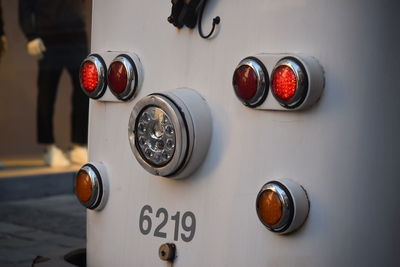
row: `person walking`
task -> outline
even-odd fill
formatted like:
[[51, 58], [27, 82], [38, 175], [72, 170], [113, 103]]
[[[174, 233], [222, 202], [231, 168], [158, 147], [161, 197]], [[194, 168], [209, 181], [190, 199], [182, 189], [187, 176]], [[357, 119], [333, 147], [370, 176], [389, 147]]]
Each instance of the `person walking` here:
[[[79, 80], [79, 68], [82, 61], [87, 55], [88, 49], [83, 12], [83, 0], [19, 0], [19, 20], [20, 26], [27, 39], [27, 50], [28, 54], [38, 59], [39, 68], [37, 82], [38, 89], [37, 108], [37, 141], [45, 146], [44, 160], [47, 165], [54, 167], [65, 167], [71, 163], [82, 164], [87, 162], [87, 151], [86, 146], [87, 142], [88, 114], [88, 99], [81, 90]], [[73, 145], [68, 157], [55, 144], [53, 133], [53, 116], [57, 90], [62, 70], [66, 69], [71, 77], [73, 90], [72, 97], [71, 132], [71, 140]]]

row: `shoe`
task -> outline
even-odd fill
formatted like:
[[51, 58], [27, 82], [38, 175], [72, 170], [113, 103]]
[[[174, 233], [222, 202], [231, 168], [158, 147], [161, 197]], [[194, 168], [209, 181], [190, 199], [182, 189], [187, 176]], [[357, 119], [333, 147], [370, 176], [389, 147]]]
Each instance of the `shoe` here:
[[72, 149], [70, 150], [69, 155], [70, 161], [74, 164], [83, 165], [87, 163], [88, 161], [88, 152], [86, 147], [85, 146], [77, 145], [73, 145]]
[[70, 166], [70, 162], [64, 154], [61, 149], [60, 149], [55, 145], [49, 145], [46, 149], [46, 151], [44, 155], [44, 162], [51, 167], [66, 167]]

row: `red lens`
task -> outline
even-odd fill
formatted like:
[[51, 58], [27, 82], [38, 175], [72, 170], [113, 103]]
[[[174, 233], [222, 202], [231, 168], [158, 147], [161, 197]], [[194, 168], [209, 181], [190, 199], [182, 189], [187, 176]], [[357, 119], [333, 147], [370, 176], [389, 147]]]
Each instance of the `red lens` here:
[[109, 68], [108, 77], [108, 83], [112, 91], [118, 94], [120, 94], [125, 91], [128, 81], [127, 76], [127, 71], [123, 63], [116, 61], [111, 64]]
[[253, 68], [247, 65], [243, 65], [241, 66], [235, 70], [233, 78], [233, 86], [236, 93], [238, 97], [245, 100], [249, 100], [251, 99], [256, 95], [258, 86], [258, 81], [256, 73], [253, 69]]
[[285, 65], [281, 65], [275, 69], [272, 79], [272, 90], [275, 96], [279, 101], [286, 102], [292, 99], [295, 95], [297, 88], [297, 78], [295, 73], [290, 67]]
[[99, 81], [98, 80], [99, 76], [98, 71], [95, 64], [94, 63], [90, 61], [86, 61], [82, 66], [80, 72], [80, 78], [83, 89], [89, 92], [93, 92], [98, 86]]

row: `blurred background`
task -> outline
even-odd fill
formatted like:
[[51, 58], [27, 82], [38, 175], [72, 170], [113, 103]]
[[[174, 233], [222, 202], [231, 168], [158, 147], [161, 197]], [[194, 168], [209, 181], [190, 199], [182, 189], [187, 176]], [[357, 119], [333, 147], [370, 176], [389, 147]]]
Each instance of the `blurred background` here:
[[[37, 59], [29, 56], [26, 50], [27, 41], [21, 30], [18, 21], [18, 1], [14, 0], [2, 0], [4, 28], [8, 41], [8, 49], [4, 56], [0, 59], [0, 158], [10, 158], [29, 157], [43, 154], [43, 148], [36, 141], [36, 126], [37, 68]], [[72, 91], [70, 78], [65, 70], [61, 78], [55, 107], [54, 130], [57, 145], [63, 149], [67, 149], [70, 145], [70, 133], [71, 95]], [[91, 19], [91, 12], [92, 0], [85, 0], [84, 3], [87, 32], [90, 37]]]
[[[84, 248], [86, 244], [86, 210], [79, 202], [73, 193], [73, 178], [80, 165], [54, 168], [45, 165], [43, 160], [44, 146], [37, 143], [36, 130], [36, 107], [38, 91], [37, 83], [38, 67], [38, 59], [29, 55], [27, 51], [27, 40], [20, 27], [18, 17], [18, 0], [0, 0], [3, 11], [4, 30], [7, 38], [8, 48], [4, 55], [0, 58], [0, 266], [31, 266], [34, 259], [39, 255], [54, 259], [78, 248]], [[64, 70], [58, 87], [54, 118], [54, 133], [56, 145], [66, 152], [71, 146], [71, 111], [72, 85], [69, 73]], [[92, 0], [81, 0], [84, 4], [84, 12], [89, 43], [90, 48], [91, 17]], [[60, 266], [56, 264], [50, 266]]]

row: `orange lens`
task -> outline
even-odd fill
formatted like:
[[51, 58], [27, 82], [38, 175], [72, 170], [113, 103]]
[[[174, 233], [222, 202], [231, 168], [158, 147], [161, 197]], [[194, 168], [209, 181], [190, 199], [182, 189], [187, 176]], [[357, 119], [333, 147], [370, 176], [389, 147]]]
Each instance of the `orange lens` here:
[[269, 226], [272, 226], [278, 223], [282, 217], [282, 203], [280, 199], [279, 198], [278, 194], [273, 191], [269, 190], [265, 190], [259, 197], [257, 203], [257, 211], [259, 216], [263, 223]]
[[91, 198], [93, 193], [92, 184], [89, 174], [85, 171], [80, 170], [77, 175], [75, 183], [75, 193], [78, 199], [83, 203], [87, 203], [90, 199]]

